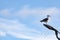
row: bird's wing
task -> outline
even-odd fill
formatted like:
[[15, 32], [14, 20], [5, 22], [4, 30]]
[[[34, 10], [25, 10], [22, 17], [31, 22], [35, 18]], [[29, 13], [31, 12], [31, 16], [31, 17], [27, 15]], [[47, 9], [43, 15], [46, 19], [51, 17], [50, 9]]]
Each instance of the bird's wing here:
[[49, 19], [47, 18], [44, 19], [39, 22], [47, 21]]

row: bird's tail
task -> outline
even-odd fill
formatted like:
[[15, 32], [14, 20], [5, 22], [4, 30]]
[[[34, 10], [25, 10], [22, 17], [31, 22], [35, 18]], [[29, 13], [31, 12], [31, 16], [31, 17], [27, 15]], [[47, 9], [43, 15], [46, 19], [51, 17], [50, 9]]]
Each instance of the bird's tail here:
[[39, 21], [42, 22], [42, 21], [43, 20]]

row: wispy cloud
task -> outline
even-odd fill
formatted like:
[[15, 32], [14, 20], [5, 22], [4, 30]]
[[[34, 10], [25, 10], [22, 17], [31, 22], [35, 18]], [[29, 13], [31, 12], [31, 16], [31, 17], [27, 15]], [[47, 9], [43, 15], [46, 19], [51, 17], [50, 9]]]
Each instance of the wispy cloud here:
[[10, 16], [12, 9], [4, 9], [0, 10], [0, 15], [5, 16]]
[[17, 15], [20, 17], [25, 18], [29, 16], [30, 15], [40, 16], [41, 15], [49, 15], [47, 14], [51, 15], [54, 15], [60, 13], [59, 10], [60, 12], [60, 9], [59, 9], [56, 7], [44, 8], [39, 8], [41, 7], [35, 8], [30, 8], [30, 6], [26, 6], [22, 7], [22, 9], [18, 11], [17, 12], [16, 16]]
[[[58, 9], [57, 7], [41, 8], [42, 7], [30, 8], [30, 6], [29, 5], [22, 6], [22, 8], [20, 10], [17, 11], [15, 11], [11, 9], [3, 9], [3, 10], [0, 10], [0, 14], [4, 16], [9, 16], [9, 15], [12, 16], [12, 15], [16, 17], [20, 17], [20, 18], [27, 18], [28, 16], [30, 16], [30, 15], [34, 15], [34, 16], [41, 16], [41, 15], [46, 15], [49, 14], [49, 15], [54, 15], [60, 13], [60, 9]], [[11, 11], [13, 11], [11, 12]], [[13, 13], [12, 13], [13, 12]]]
[[0, 31], [0, 36], [6, 36], [6, 32]]
[[34, 40], [57, 40], [55, 36], [54, 38], [54, 35], [47, 35], [49, 36], [45, 35], [47, 36], [41, 36], [31, 39]]
[[[22, 38], [20, 37], [25, 38], [29, 38], [29, 36], [37, 36], [37, 33], [38, 35], [40, 32], [34, 29], [31, 29], [27, 27], [27, 25], [20, 23], [16, 20], [15, 21], [13, 20], [4, 19], [0, 18], [0, 30], [5, 32], [10, 35], [16, 36], [18, 38]], [[19, 35], [19, 36], [18, 37], [18, 35]], [[36, 34], [36, 35], [35, 35], [35, 34]]]

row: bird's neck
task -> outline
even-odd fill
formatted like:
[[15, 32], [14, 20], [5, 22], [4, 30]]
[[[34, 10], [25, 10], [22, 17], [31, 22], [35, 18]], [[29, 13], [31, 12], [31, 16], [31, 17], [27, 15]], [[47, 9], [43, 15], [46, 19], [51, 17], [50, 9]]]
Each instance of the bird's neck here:
[[49, 18], [51, 17], [46, 17]]
[[50, 16], [49, 18], [48, 16], [48, 23], [51, 19]]

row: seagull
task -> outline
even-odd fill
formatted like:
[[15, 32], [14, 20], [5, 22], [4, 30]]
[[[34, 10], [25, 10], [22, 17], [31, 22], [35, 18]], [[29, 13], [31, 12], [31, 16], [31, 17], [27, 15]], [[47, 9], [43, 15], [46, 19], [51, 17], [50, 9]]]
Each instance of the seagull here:
[[49, 19], [50, 15], [47, 15], [47, 18], [44, 19], [39, 22], [45, 22], [47, 25], [47, 23]]

